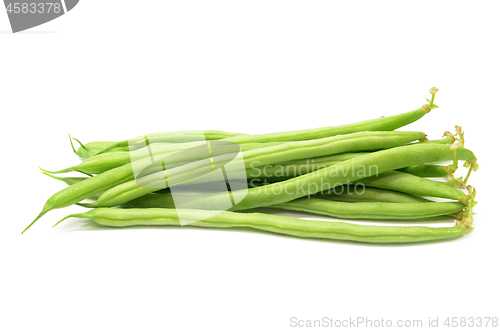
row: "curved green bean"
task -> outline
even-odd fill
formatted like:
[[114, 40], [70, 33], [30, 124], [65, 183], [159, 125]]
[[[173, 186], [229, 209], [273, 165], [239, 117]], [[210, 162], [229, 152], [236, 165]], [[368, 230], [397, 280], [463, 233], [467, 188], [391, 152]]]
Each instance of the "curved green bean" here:
[[[120, 183], [126, 182], [134, 178], [133, 170], [131, 164], [129, 163], [119, 167], [108, 171], [102, 174], [88, 178], [80, 182], [65, 188], [62, 190], [52, 195], [46, 202], [42, 210], [36, 218], [24, 229], [23, 233], [27, 230], [39, 219], [48, 212], [52, 210], [66, 207], [81, 201], [87, 198], [107, 190]], [[147, 160], [141, 163], [148, 165]]]
[[[55, 176], [51, 174], [45, 172], [41, 172], [44, 174], [50, 177], [64, 182], [69, 186], [77, 184], [89, 178], [90, 177], [63, 177]], [[85, 199], [97, 200], [101, 192], [100, 192], [96, 194], [88, 197]]]
[[450, 175], [445, 166], [440, 165], [424, 164], [419, 165], [415, 165], [397, 170], [421, 177], [430, 177], [435, 178], [446, 177]]
[[238, 143], [268, 141], [283, 141], [316, 139], [365, 131], [391, 131], [400, 128], [416, 121], [432, 110], [437, 107], [434, 103], [434, 96], [438, 89], [431, 89], [432, 99], [425, 105], [415, 110], [393, 116], [383, 117], [365, 121], [349, 124], [332, 127], [325, 127], [312, 129], [253, 135], [243, 135], [225, 139], [226, 140]]
[[465, 193], [458, 189], [446, 184], [445, 182], [439, 182], [406, 173], [395, 171], [390, 171], [378, 175], [365, 178], [360, 181], [363, 185], [377, 188], [391, 190], [415, 195], [426, 196], [462, 201], [466, 202], [467, 196]]
[[372, 243], [408, 243], [432, 241], [458, 237], [471, 232], [474, 228], [462, 222], [453, 227], [432, 227], [413, 226], [409, 227], [397, 226], [382, 226], [360, 225], [342, 222], [316, 221], [306, 220], [281, 216], [256, 213], [236, 213], [224, 211], [214, 216], [207, 217], [207, 212], [202, 210], [146, 209], [97, 208], [84, 213], [73, 214], [66, 217], [57, 224], [70, 217], [88, 218], [101, 225], [115, 227], [124, 227], [142, 225], [148, 225], [179, 226], [179, 214], [185, 219], [190, 219], [194, 222], [186, 226], [214, 228], [248, 228], [297, 237], [338, 240]]
[[[437, 107], [434, 103], [435, 94], [438, 88], [431, 88], [432, 99], [426, 104], [419, 108], [408, 112], [392, 116], [378, 118], [360, 122], [332, 127], [326, 127], [311, 129], [262, 134], [252, 135], [248, 135], [234, 134], [230, 137], [218, 138], [237, 143], [251, 143], [266, 142], [289, 141], [297, 141], [317, 139], [365, 131], [391, 131], [400, 128], [416, 121], [432, 110]], [[148, 139], [160, 142], [169, 141], [163, 137], [163, 133], [146, 135]], [[112, 147], [121, 147], [128, 146], [128, 140], [114, 144]], [[139, 137], [139, 139], [144, 139], [144, 137]], [[206, 140], [212, 140], [207, 138]]]
[[464, 210], [464, 204], [457, 202], [430, 202], [408, 203], [374, 202], [359, 202], [353, 203], [327, 200], [318, 198], [301, 198], [296, 200], [270, 206], [274, 208], [289, 210], [306, 212], [339, 218], [356, 219], [393, 220], [391, 219], [406, 220], [412, 220], [454, 214]]
[[225, 138], [229, 138], [241, 135], [240, 133], [235, 133], [213, 130], [203, 130], [197, 131], [192, 130], [188, 131], [162, 132], [148, 134], [147, 136], [141, 136], [134, 138], [117, 142], [98, 152], [95, 155], [107, 152], [110, 148], [127, 147], [131, 144], [133, 145], [138, 143], [142, 143], [146, 138], [149, 143], [182, 143], [198, 141], [205, 142], [203, 141], [220, 140]]
[[[70, 137], [70, 142], [74, 153], [78, 156], [83, 159], [87, 159], [93, 156], [102, 150], [106, 150], [106, 152], [118, 152], [129, 151], [128, 147], [121, 147], [113, 148], [112, 146], [115, 142], [99, 141], [88, 143], [84, 145], [78, 139]], [[72, 140], [75, 140], [80, 146], [77, 151], [73, 144]]]

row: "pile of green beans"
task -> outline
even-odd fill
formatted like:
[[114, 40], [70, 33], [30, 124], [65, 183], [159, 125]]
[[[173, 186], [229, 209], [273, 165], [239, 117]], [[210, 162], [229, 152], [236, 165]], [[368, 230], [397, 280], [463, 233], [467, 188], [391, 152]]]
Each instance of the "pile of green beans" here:
[[[104, 226], [121, 227], [148, 225], [192, 226], [218, 228], [250, 228], [255, 230], [304, 238], [330, 239], [374, 243], [407, 243], [442, 240], [461, 236], [472, 231], [472, 209], [476, 205], [474, 188], [467, 184], [473, 171], [478, 170], [477, 157], [464, 146], [464, 136], [461, 127], [456, 127], [456, 135], [446, 131], [441, 139], [429, 140], [422, 131], [394, 131], [418, 120], [437, 107], [434, 103], [437, 88], [432, 88], [430, 100], [421, 107], [409, 112], [340, 126], [252, 135], [218, 131], [183, 131], [156, 133], [120, 141], [97, 141], [84, 144], [70, 136], [72, 151], [82, 159], [82, 163], [57, 171], [42, 171], [45, 175], [64, 182], [68, 185], [50, 197], [37, 217], [23, 232], [49, 211], [74, 205], [94, 209], [64, 217], [86, 218]], [[328, 218], [382, 221], [429, 222], [450, 220], [455, 226], [398, 226], [354, 224], [327, 219], [319, 221], [274, 215], [280, 210], [291, 211], [304, 216], [311, 214]], [[460, 160], [468, 170], [465, 177], [454, 178]], [[61, 177], [54, 175], [76, 172], [86, 175], [77, 177]], [[80, 146], [76, 150], [73, 141]]]

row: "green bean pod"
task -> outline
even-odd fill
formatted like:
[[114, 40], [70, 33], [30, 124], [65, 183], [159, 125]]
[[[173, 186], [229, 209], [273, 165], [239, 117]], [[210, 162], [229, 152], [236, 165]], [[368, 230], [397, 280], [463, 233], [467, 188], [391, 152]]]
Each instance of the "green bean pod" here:
[[[437, 89], [433, 88], [431, 90], [432, 98], [428, 103], [415, 110], [392, 116], [382, 117], [365, 121], [333, 127], [326, 127], [311, 129], [262, 134], [252, 135], [246, 135], [230, 133], [218, 131], [200, 131], [193, 133], [193, 131], [181, 132], [153, 133], [146, 136], [150, 141], [163, 142], [181, 142], [199, 140], [197, 137], [205, 135], [205, 140], [213, 140], [222, 139], [238, 143], [250, 143], [288, 141], [297, 141], [317, 139], [365, 131], [392, 131], [414, 122], [421, 118], [432, 110], [437, 107], [434, 103], [434, 99]], [[107, 148], [128, 146], [129, 140], [116, 143]], [[145, 137], [137, 137], [142, 140]], [[107, 150], [105, 148], [101, 153]]]
[[[264, 165], [298, 159], [302, 159], [325, 155], [338, 154], [355, 151], [372, 150], [399, 146], [418, 139], [422, 139], [426, 135], [421, 132], [361, 132], [348, 135], [343, 135], [322, 139], [281, 144], [277, 146], [242, 152], [246, 168], [253, 164]], [[194, 162], [187, 165], [175, 168], [168, 172], [159, 172], [142, 178], [140, 183], [134, 180], [116, 186], [103, 193], [96, 202], [89, 206], [93, 207], [110, 207], [119, 205], [152, 192], [168, 187], [171, 182], [179, 183], [189, 181], [197, 184], [196, 178], [206, 179], [207, 171], [211, 171], [213, 166], [217, 167], [226, 164], [228, 159], [222, 156], [212, 158], [213, 163], [209, 164], [205, 161]], [[366, 157], [366, 155], [352, 160]], [[432, 146], [431, 143], [424, 146]]]
[[[389, 171], [382, 174], [361, 179], [355, 182], [363, 186], [400, 192], [412, 195], [418, 195], [439, 198], [458, 200], [465, 199], [466, 195], [460, 190], [446, 182], [439, 182], [408, 173], [404, 172], [404, 170], [412, 167], [408, 167], [395, 171]], [[249, 182], [252, 187], [261, 186], [260, 184], [266, 184], [279, 182], [288, 179], [277, 177], [266, 177], [263, 183], [261, 178], [252, 178]], [[266, 173], [269, 174], [269, 169], [266, 169]], [[420, 172], [421, 176], [426, 173]], [[297, 177], [293, 175], [291, 178]]]
[[433, 104], [434, 94], [433, 99], [427, 104], [415, 110], [392, 116], [382, 117], [370, 120], [349, 124], [332, 127], [325, 127], [312, 129], [292, 131], [253, 135], [243, 135], [225, 139], [225, 140], [240, 143], [270, 141], [279, 141], [306, 140], [317, 139], [334, 136], [366, 131], [392, 131], [414, 122], [421, 118], [431, 110], [437, 107]]
[[[401, 203], [421, 203], [431, 201], [424, 198], [413, 195], [395, 191], [375, 188], [362, 185], [362, 189], [358, 190], [354, 184], [336, 187], [334, 190], [323, 191], [315, 194], [324, 199], [328, 199], [336, 201], [351, 202], [378, 202]], [[338, 188], [342, 188], [339, 192]]]
[[241, 135], [240, 133], [235, 133], [213, 130], [198, 130], [200, 131], [191, 130], [189, 131], [161, 132], [148, 134], [147, 136], [141, 136], [131, 139], [113, 143], [113, 144], [95, 154], [95, 155], [103, 153], [113, 148], [122, 147], [127, 147], [131, 144], [140, 143], [146, 139], [150, 143], [180, 143], [193, 142], [197, 141], [200, 142], [215, 140], [220, 140], [225, 138], [229, 138]]
[[[130, 152], [108, 152], [93, 156], [77, 165], [57, 171], [43, 171], [54, 174], [66, 173], [76, 171], [88, 174], [100, 174], [104, 172], [121, 166], [128, 163], [132, 160], [136, 161], [161, 155], [169, 154], [165, 159], [164, 165], [168, 168], [176, 165], [178, 166], [190, 162], [206, 158], [208, 149], [205, 142], [187, 142], [189, 143], [167, 144], [155, 144]], [[224, 155], [235, 151], [236, 145], [233, 143], [226, 143], [222, 142], [217, 144], [217, 148], [213, 150], [213, 156]], [[257, 143], [243, 144], [239, 145], [240, 151], [245, 151], [279, 145], [281, 142], [273, 142], [269, 143]]]
[[355, 203], [334, 201], [317, 198], [302, 198], [295, 200], [270, 206], [274, 208], [305, 212], [339, 218], [356, 219], [395, 220], [411, 220], [428, 218], [445, 215], [449, 215], [457, 213], [464, 209], [464, 205], [459, 202], [430, 202], [408, 203], [374, 202], [359, 202]]
[[459, 223], [453, 227], [392, 226], [381, 226], [361, 225], [342, 222], [316, 221], [273, 215], [254, 213], [236, 213], [224, 211], [214, 216], [207, 217], [207, 212], [202, 210], [146, 209], [97, 208], [84, 213], [69, 215], [59, 222], [71, 217], [88, 218], [100, 225], [114, 227], [123, 227], [145, 225], [180, 226], [179, 215], [194, 222], [186, 226], [193, 227], [220, 228], [251, 228], [257, 230], [303, 238], [324, 239], [386, 244], [393, 243], [410, 243], [432, 241], [454, 238], [471, 232], [473, 228], [464, 223]]
[[121, 147], [113, 148], [112, 145], [116, 143], [114, 142], [101, 141], [91, 142], [86, 144], [82, 144], [77, 138], [72, 138], [79, 143], [80, 147], [76, 151], [72, 142], [70, 136], [70, 140], [74, 153], [78, 156], [83, 159], [87, 159], [93, 156], [103, 150], [108, 150], [105, 152], [125, 152], [129, 150], [128, 147]]
[[404, 168], [397, 170], [421, 177], [431, 177], [435, 178], [446, 177], [450, 175], [445, 166], [440, 165], [424, 164], [419, 165], [415, 165]]
[[[248, 179], [266, 179], [269, 181], [278, 181], [292, 178], [325, 168], [339, 163], [345, 160], [360, 156], [355, 154], [365, 155], [367, 153], [347, 153], [343, 154], [304, 160], [294, 161], [284, 164], [274, 164], [257, 167], [250, 166], [246, 171]], [[443, 177], [450, 176], [445, 166], [439, 165], [432, 165], [427, 164], [423, 165], [415, 165], [396, 170], [422, 177]]]
[[[68, 186], [74, 185], [84, 181], [85, 180], [89, 178], [90, 177], [63, 177], [55, 176], [51, 174], [45, 172], [41, 172], [44, 174], [54, 179], [65, 182]], [[87, 199], [97, 200], [101, 192], [97, 193], [97, 194], [87, 197]]]
[[[449, 146], [440, 144], [414, 144], [383, 150], [342, 162], [333, 166], [291, 179], [248, 190], [240, 202], [230, 210], [242, 210], [273, 205], [293, 200], [355, 181], [368, 177], [382, 174], [385, 172], [417, 164], [439, 162], [453, 159], [454, 155], [450, 150]], [[227, 198], [224, 193], [212, 195], [208, 198], [196, 201], [197, 208], [204, 209], [213, 209], [221, 204], [222, 200]], [[461, 147], [456, 150], [457, 157], [461, 160], [471, 160], [474, 156], [472, 152]], [[465, 204], [468, 196], [461, 197], [456, 193], [455, 197]], [[373, 169], [375, 174], [370, 173], [368, 169]], [[238, 192], [232, 192], [233, 196]]]
[[360, 181], [363, 185], [382, 189], [393, 190], [409, 194], [454, 200], [463, 201], [465, 202], [467, 195], [460, 190], [449, 185], [444, 182], [440, 182], [397, 171], [390, 171], [378, 175], [365, 178]]
[[[365, 152], [347, 152], [349, 153], [335, 154], [312, 158], [293, 160], [286, 162], [261, 166], [255, 166], [253, 162], [248, 162], [249, 166], [246, 171], [246, 175], [249, 180], [254, 178], [274, 180], [280, 180], [287, 179], [312, 172], [353, 158], [368, 154]], [[256, 163], [260, 165], [260, 162], [254, 162]]]
[[[70, 186], [52, 195], [46, 202], [42, 210], [36, 218], [24, 229], [22, 233], [29, 229], [35, 222], [48, 212], [52, 210], [66, 207], [107, 190], [120, 183], [126, 182], [134, 178], [133, 170], [131, 164], [129, 163], [119, 167], [108, 171], [100, 175], [94, 176]], [[147, 160], [142, 163], [148, 164]]]

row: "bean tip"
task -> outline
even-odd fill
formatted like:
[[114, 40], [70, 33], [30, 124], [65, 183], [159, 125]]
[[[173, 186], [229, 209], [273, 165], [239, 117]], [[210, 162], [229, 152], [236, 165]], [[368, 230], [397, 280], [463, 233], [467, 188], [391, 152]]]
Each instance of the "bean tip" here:
[[448, 138], [449, 139], [451, 144], [453, 144], [455, 142], [455, 138], [453, 134], [449, 131], [445, 131], [442, 137], [444, 138]]
[[463, 197], [459, 199], [459, 202], [463, 203], [464, 205], [468, 205], [469, 201], [471, 200], [471, 196], [470, 195], [467, 195], [463, 196]]

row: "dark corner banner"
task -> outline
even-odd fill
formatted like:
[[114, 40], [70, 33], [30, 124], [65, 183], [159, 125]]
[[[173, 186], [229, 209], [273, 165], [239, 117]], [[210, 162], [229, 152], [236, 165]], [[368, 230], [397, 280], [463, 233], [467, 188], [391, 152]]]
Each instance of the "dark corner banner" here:
[[4, 0], [5, 7], [8, 15], [12, 30], [14, 33], [28, 29], [45, 23], [61, 16], [68, 12], [76, 6], [79, 0], [10, 0]]

